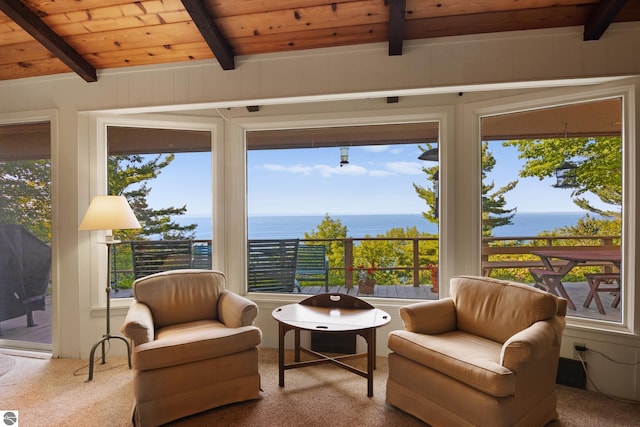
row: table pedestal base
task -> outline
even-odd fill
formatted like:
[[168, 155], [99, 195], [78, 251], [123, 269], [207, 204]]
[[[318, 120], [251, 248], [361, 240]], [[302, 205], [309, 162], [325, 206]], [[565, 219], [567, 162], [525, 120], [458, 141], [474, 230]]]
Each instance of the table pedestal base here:
[[[284, 387], [284, 370], [294, 369], [328, 363], [335, 365], [367, 379], [367, 397], [373, 397], [373, 372], [376, 367], [376, 327], [369, 328], [359, 331], [351, 331], [347, 333], [361, 335], [367, 343], [367, 352], [365, 353], [331, 356], [305, 348], [300, 345], [300, 329], [283, 323], [279, 323], [279, 383], [280, 387]], [[289, 330], [294, 330], [294, 363], [285, 363], [284, 339], [286, 334]], [[363, 371], [343, 362], [344, 361], [363, 357], [367, 357], [367, 370]], [[301, 352], [317, 358], [309, 361], [301, 361]], [[316, 332], [322, 332], [321, 329]]]

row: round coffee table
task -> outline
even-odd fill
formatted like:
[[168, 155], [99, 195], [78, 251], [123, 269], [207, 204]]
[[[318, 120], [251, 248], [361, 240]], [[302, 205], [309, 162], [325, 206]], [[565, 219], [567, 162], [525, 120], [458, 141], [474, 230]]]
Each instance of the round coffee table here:
[[[279, 329], [279, 385], [284, 388], [284, 370], [299, 368], [325, 363], [331, 363], [368, 379], [368, 397], [373, 396], [373, 372], [375, 368], [376, 350], [376, 329], [391, 322], [389, 314], [381, 310], [377, 309], [367, 302], [354, 296], [343, 294], [324, 293], [310, 297], [298, 303], [279, 307], [272, 311], [273, 318], [278, 321]], [[312, 331], [320, 333], [324, 332], [356, 334], [362, 336], [367, 343], [367, 353], [331, 356], [305, 348], [300, 345], [300, 330]], [[284, 350], [284, 337], [289, 330], [294, 330], [294, 351], [295, 363], [285, 363]], [[367, 371], [362, 371], [342, 361], [361, 357], [367, 357]], [[303, 363], [300, 358], [301, 351], [317, 358]]]

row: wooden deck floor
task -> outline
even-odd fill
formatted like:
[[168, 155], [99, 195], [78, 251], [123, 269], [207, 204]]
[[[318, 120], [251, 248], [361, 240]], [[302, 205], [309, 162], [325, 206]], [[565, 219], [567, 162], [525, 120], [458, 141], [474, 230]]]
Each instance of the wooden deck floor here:
[[[23, 341], [33, 343], [51, 344], [51, 298], [47, 297], [46, 311], [37, 311], [33, 313], [36, 326], [32, 327], [26, 327], [26, 315], [0, 322], [2, 336], [0, 336], [0, 347], [8, 345], [6, 340], [17, 341]], [[588, 286], [586, 282], [567, 282], [565, 287], [576, 306], [576, 311], [569, 310], [568, 315], [577, 317], [606, 320], [620, 323], [621, 317], [620, 305], [617, 309], [610, 306], [614, 296], [607, 293], [600, 294], [606, 312], [605, 316], [598, 312], [594, 301], [589, 308], [584, 308], [583, 303], [588, 292]], [[438, 298], [438, 294], [431, 291], [431, 286], [422, 286], [418, 287], [397, 285], [377, 285], [372, 295], [359, 293], [357, 286], [350, 289], [342, 287], [330, 287], [329, 291], [333, 293], [343, 293], [361, 297], [367, 297], [371, 296], [380, 297], [423, 300], [427, 299], [434, 300]], [[314, 286], [303, 287], [302, 294], [313, 295], [324, 292], [324, 287]], [[121, 289], [115, 296], [120, 297], [128, 297], [131, 293]]]

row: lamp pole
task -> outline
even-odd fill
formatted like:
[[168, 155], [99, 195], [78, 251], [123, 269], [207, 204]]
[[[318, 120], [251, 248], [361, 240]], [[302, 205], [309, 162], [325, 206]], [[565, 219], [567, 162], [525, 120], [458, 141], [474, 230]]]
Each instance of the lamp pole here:
[[101, 346], [101, 354], [102, 364], [106, 364], [106, 353], [105, 344], [112, 338], [122, 340], [126, 344], [129, 368], [132, 368], [131, 357], [131, 348], [129, 342], [124, 337], [116, 335], [111, 335], [110, 330], [110, 304], [111, 282], [111, 258], [112, 248], [114, 244], [120, 243], [120, 241], [113, 239], [113, 236], [107, 236], [107, 241], [105, 243], [107, 247], [107, 264], [106, 311], [106, 333], [93, 346], [90, 353], [89, 366], [89, 372], [88, 381], [91, 381], [93, 377], [94, 361], [95, 352], [98, 346]]

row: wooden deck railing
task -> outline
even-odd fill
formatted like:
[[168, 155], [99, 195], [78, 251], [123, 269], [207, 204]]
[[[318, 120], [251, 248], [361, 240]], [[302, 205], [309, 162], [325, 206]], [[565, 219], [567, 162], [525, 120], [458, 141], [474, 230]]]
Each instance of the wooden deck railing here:
[[331, 239], [303, 239], [300, 241], [309, 244], [314, 244], [321, 243], [342, 245], [344, 249], [344, 263], [341, 265], [329, 265], [329, 271], [338, 271], [344, 278], [344, 285], [350, 288], [353, 284], [353, 271], [357, 269], [358, 265], [354, 262], [354, 246], [362, 242], [382, 241], [391, 242], [411, 242], [411, 264], [402, 266], [396, 265], [376, 265], [376, 269], [392, 272], [396, 271], [403, 272], [411, 272], [412, 282], [414, 287], [420, 286], [420, 273], [426, 271], [427, 265], [433, 263], [437, 264], [437, 259], [427, 263], [420, 263], [420, 242], [435, 242], [437, 247], [438, 237], [388, 238], [372, 237], [354, 238]]
[[[519, 237], [493, 237], [483, 238], [482, 255], [482, 271], [484, 276], [489, 276], [494, 269], [505, 269], [544, 268], [544, 265], [538, 256], [531, 254], [531, 250], [547, 249], [552, 248], [561, 250], [564, 246], [571, 249], [616, 246], [620, 246], [620, 238], [613, 236], [538, 236], [534, 237], [528, 236]], [[563, 266], [564, 261], [551, 261]], [[605, 264], [592, 264], [600, 267]]]
[[[490, 275], [494, 270], [503, 269], [518, 269], [525, 270], [530, 267], [537, 267], [542, 266], [540, 258], [530, 253], [534, 249], [548, 248], [560, 249], [564, 247], [572, 247], [615, 246], [620, 244], [620, 236], [511, 236], [509, 237], [491, 237], [483, 238], [482, 249], [482, 271], [484, 275]], [[437, 254], [438, 237], [393, 238], [379, 237], [353, 238], [349, 237], [337, 239], [301, 239], [300, 243], [311, 244], [324, 244], [328, 246], [336, 245], [344, 250], [344, 256], [342, 265], [329, 265], [329, 272], [337, 272], [344, 282], [344, 286], [352, 286], [354, 273], [357, 268], [354, 258], [354, 247], [365, 242], [376, 241], [396, 242], [403, 243], [410, 242], [410, 245], [404, 245], [403, 248], [411, 247], [411, 255], [406, 258], [412, 261], [406, 265], [376, 265], [376, 269], [387, 272], [407, 272], [407, 276], [411, 276], [411, 284], [415, 287], [428, 283], [420, 283], [421, 273], [426, 272], [427, 268], [423, 249], [421, 256], [420, 246], [422, 242], [433, 242]], [[124, 261], [114, 264], [114, 277], [133, 276], [133, 266]], [[121, 257], [126, 259], [126, 254], [131, 242], [123, 242], [118, 245]], [[193, 240], [196, 245], [211, 244], [206, 240]], [[427, 263], [437, 263], [437, 258]], [[207, 253], [210, 261], [211, 251]]]

